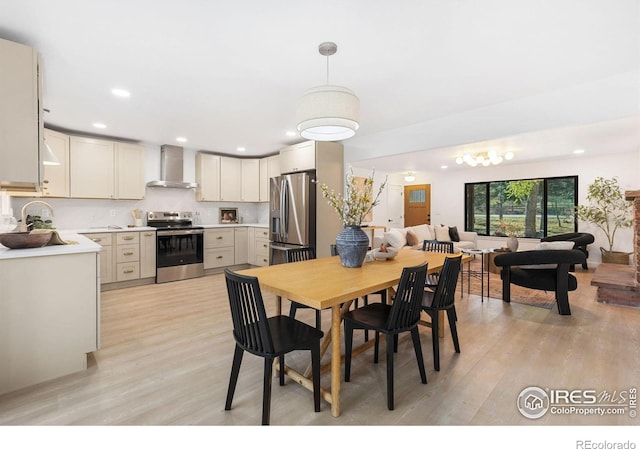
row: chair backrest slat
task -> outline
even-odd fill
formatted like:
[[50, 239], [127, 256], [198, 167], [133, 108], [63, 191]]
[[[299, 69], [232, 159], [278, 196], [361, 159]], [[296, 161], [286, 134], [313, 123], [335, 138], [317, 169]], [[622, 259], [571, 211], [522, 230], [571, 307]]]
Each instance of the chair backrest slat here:
[[447, 253], [454, 253], [453, 242], [442, 241], [434, 240], [424, 240], [423, 243], [422, 250], [425, 251]]
[[287, 264], [288, 263], [301, 261], [308, 260], [316, 258], [314, 248], [312, 247], [304, 247], [302, 248], [297, 248], [287, 249], [285, 255]]
[[452, 305], [454, 302], [456, 288], [459, 274], [461, 267], [461, 255], [457, 256], [451, 257], [446, 257], [434, 295], [432, 307], [437, 308], [445, 308]]
[[240, 346], [250, 351], [265, 353], [274, 352], [273, 340], [268, 326], [265, 308], [257, 277], [244, 276], [234, 273], [230, 269], [225, 269], [225, 275], [233, 325], [233, 334], [236, 341]]
[[402, 329], [409, 328], [416, 324], [420, 317], [421, 305], [426, 277], [427, 268], [427, 264], [426, 263], [413, 267], [407, 267], [403, 269], [401, 277], [386, 325], [387, 329]]

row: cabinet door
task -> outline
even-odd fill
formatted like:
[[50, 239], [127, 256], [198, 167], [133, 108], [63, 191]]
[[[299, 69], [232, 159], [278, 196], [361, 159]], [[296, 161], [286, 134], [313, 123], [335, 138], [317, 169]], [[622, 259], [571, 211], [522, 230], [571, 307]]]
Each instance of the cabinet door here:
[[143, 278], [156, 277], [156, 231], [142, 231], [140, 234], [140, 277]]
[[260, 160], [260, 202], [269, 202], [269, 192], [270, 178], [280, 176], [280, 172], [279, 155], [275, 155]]
[[115, 197], [114, 171], [115, 165], [114, 142], [82, 137], [70, 136], [70, 193], [72, 198], [104, 198], [111, 199]]
[[40, 121], [38, 63], [37, 52], [31, 47], [6, 40], [0, 38], [0, 177], [0, 181], [4, 181], [33, 184], [40, 184], [40, 158], [39, 153], [41, 137], [39, 133]]
[[287, 147], [280, 151], [280, 168], [282, 173], [291, 173], [316, 169], [315, 148], [315, 142], [312, 141], [302, 142], [302, 143]]
[[244, 264], [248, 263], [248, 231], [246, 227], [239, 227], [235, 229], [235, 264]]
[[43, 165], [43, 195], [46, 197], [69, 197], [70, 193], [69, 162], [69, 136], [49, 129], [44, 129], [44, 141], [51, 149], [54, 154], [60, 162], [60, 165]]
[[242, 164], [241, 159], [226, 157], [220, 157], [220, 201], [242, 201]]
[[247, 202], [256, 202], [260, 201], [260, 159], [241, 159], [241, 174], [242, 201]]
[[254, 264], [255, 258], [255, 235], [256, 228], [250, 227], [252, 228], [248, 228], [247, 238], [248, 248], [248, 263], [253, 264]]
[[100, 280], [101, 284], [113, 282], [115, 281], [114, 271], [115, 265], [113, 254], [113, 241], [112, 239], [113, 235], [109, 233], [98, 233], [94, 234], [86, 234], [85, 236], [96, 243], [98, 243], [102, 247], [99, 254]]
[[196, 181], [198, 185], [196, 189], [196, 201], [220, 201], [220, 156], [203, 153], [196, 153]]
[[144, 146], [125, 143], [115, 143], [116, 159], [116, 194], [118, 199], [143, 199], [145, 195], [145, 150]]

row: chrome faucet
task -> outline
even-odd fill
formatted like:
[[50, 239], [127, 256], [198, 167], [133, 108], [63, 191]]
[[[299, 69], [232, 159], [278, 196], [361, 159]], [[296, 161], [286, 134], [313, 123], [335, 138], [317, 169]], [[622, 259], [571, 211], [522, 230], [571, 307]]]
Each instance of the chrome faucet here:
[[53, 207], [49, 204], [43, 201], [39, 200], [34, 200], [36, 201], [31, 201], [27, 203], [22, 207], [21, 214], [21, 222], [20, 231], [24, 232], [28, 231], [26, 220], [27, 214], [26, 216], [26, 211], [29, 206], [35, 204], [41, 204], [47, 207], [51, 212], [51, 216], [55, 216], [54, 215]]

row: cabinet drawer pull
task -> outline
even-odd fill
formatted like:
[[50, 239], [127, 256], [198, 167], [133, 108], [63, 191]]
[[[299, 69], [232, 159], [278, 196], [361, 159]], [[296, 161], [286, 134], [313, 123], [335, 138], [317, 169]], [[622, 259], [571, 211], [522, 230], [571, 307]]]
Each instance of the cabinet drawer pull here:
[[44, 180], [44, 181], [42, 182], [46, 184], [50, 182], [48, 180]]
[[91, 240], [94, 242], [100, 242], [103, 240], [100, 238], [92, 238]]
[[217, 256], [216, 259], [221, 259], [224, 257], [222, 256]]
[[132, 236], [125, 236], [124, 235], [123, 240], [132, 240], [135, 238]]
[[123, 273], [128, 274], [132, 273], [135, 271], [132, 269], [128, 269], [123, 271], [125, 272]]
[[263, 247], [266, 248], [269, 246], [265, 244], [264, 245], [263, 243]]
[[268, 262], [267, 259], [263, 259], [263, 262], [266, 262], [264, 263]]
[[217, 237], [215, 238], [219, 240], [223, 239], [223, 236], [219, 236]]
[[155, 234], [151, 233], [144, 233], [143, 235], [147, 237], [153, 236]]
[[134, 252], [128, 251], [129, 252], [124, 252], [123, 255], [128, 256], [130, 256], [134, 254]]

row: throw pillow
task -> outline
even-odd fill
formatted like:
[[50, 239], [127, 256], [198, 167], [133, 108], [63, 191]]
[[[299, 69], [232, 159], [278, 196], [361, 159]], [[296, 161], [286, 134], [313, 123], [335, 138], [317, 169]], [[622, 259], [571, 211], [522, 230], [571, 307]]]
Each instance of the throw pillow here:
[[412, 246], [418, 245], [421, 242], [416, 234], [412, 229], [408, 229], [406, 235], [407, 245]]
[[453, 227], [449, 227], [449, 234], [452, 242], [459, 242], [460, 240], [459, 234], [457, 228], [457, 226], [451, 226]]
[[[540, 242], [533, 250], [570, 250], [574, 248], [574, 242], [568, 241], [553, 241], [549, 242]], [[531, 269], [553, 269], [557, 267], [557, 264], [538, 264], [534, 265], [526, 265], [520, 266], [520, 268]]]
[[388, 230], [390, 231], [384, 233], [384, 238], [387, 243], [391, 246], [396, 248], [400, 248], [404, 247], [407, 243], [406, 236], [405, 238], [406, 233], [401, 232], [400, 229], [394, 229], [396, 228]]
[[440, 225], [442, 226], [436, 226], [435, 231], [436, 231], [436, 235], [435, 236], [437, 241], [452, 241], [451, 238], [449, 234], [449, 228], [448, 226], [444, 226]]
[[539, 250], [570, 250], [574, 248], [575, 243], [571, 241], [551, 241], [549, 242], [540, 242], [538, 246], [534, 249]]
[[429, 230], [429, 229], [428, 225], [424, 224], [420, 225], [418, 225], [411, 228], [411, 229], [415, 234], [417, 237], [419, 242], [423, 242], [425, 240], [432, 240], [433, 238]]

